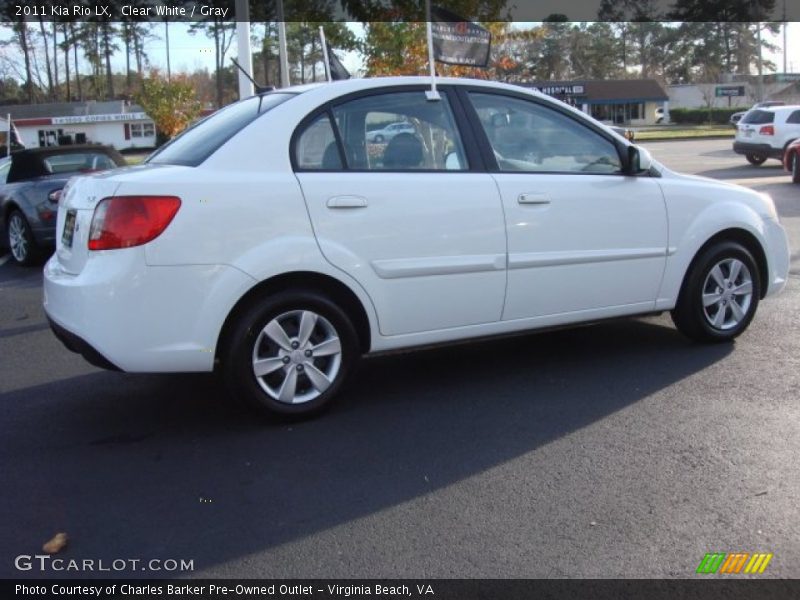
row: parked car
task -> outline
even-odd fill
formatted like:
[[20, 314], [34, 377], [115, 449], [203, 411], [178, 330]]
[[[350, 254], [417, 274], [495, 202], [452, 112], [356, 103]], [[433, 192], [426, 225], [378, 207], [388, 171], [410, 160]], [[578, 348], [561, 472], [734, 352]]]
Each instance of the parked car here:
[[36, 263], [44, 250], [54, 245], [57, 206], [60, 194], [68, 179], [74, 175], [113, 168], [127, 164], [124, 159], [113, 147], [94, 145], [51, 147], [20, 150], [0, 161], [0, 228], [3, 242], [10, 250], [12, 258], [19, 264], [28, 265]]
[[408, 122], [400, 122], [396, 123], [393, 123], [385, 127], [367, 132], [367, 141], [371, 143], [381, 143], [388, 142], [396, 136], [403, 133], [414, 134], [416, 130], [412, 124]]
[[787, 147], [789, 143], [800, 137], [800, 105], [791, 105], [751, 110], [744, 116], [738, 126], [733, 147], [734, 152], [745, 155], [747, 161], [756, 166], [763, 164], [769, 158], [774, 158], [782, 161]]
[[800, 137], [787, 146], [783, 159], [783, 163], [784, 167], [791, 175], [793, 183], [800, 184]]
[[[730, 184], [676, 173], [586, 114], [536, 91], [489, 81], [441, 78], [438, 100], [428, 100], [429, 80], [424, 77], [354, 79], [286, 88], [233, 103], [159, 149], [141, 166], [70, 180], [58, 208], [57, 251], [44, 268], [44, 307], [56, 336], [95, 364], [130, 372], [220, 371], [232, 394], [271, 414], [308, 416], [330, 405], [362, 355], [418, 346], [670, 310], [678, 329], [694, 341], [728, 342], [747, 329], [761, 300], [786, 286], [789, 263], [787, 239], [770, 196]], [[398, 121], [413, 120], [421, 133], [399, 133], [383, 147], [366, 144], [366, 124], [388, 114]]]
[[737, 112], [732, 114], [729, 120], [731, 125], [737, 126], [740, 121], [748, 111], [760, 108], [767, 108], [777, 106], [782, 106], [786, 103], [782, 101], [764, 101], [756, 104], [747, 111], [743, 111]]

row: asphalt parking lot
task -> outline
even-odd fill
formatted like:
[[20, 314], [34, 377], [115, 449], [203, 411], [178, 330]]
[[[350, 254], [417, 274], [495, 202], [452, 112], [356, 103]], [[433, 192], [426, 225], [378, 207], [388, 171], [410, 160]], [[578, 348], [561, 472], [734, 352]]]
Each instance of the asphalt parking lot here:
[[656, 158], [676, 169], [734, 182], [772, 194], [790, 237], [793, 251], [790, 283], [784, 293], [763, 303], [750, 329], [733, 345], [696, 346], [677, 334], [666, 315], [369, 359], [337, 409], [318, 420], [299, 424], [267, 424], [228, 402], [214, 378], [206, 375], [128, 375], [97, 370], [64, 349], [48, 330], [41, 306], [41, 274], [6, 263], [0, 266], [0, 443], [1, 501], [0, 577], [104, 576], [108, 573], [18, 572], [14, 557], [34, 553], [58, 530], [71, 536], [64, 559], [193, 559], [193, 572], [123, 571], [115, 576], [292, 577], [634, 577], [691, 577], [706, 552], [772, 552], [774, 556], [764, 577], [800, 577], [800, 305], [800, 190], [773, 160], [756, 169], [730, 151], [731, 140], [645, 143]]

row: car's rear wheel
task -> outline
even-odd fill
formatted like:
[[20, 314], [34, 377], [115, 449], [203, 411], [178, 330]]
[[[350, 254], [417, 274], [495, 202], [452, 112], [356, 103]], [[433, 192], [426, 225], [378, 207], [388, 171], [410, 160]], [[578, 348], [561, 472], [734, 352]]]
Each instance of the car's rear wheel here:
[[715, 244], [704, 250], [692, 264], [683, 285], [676, 307], [672, 312], [672, 318], [679, 331], [693, 340], [705, 342], [719, 342], [731, 340], [741, 334], [749, 325], [756, 311], [759, 302], [761, 285], [758, 268], [751, 253], [739, 243], [728, 241]]
[[23, 214], [18, 210], [13, 210], [8, 218], [6, 229], [8, 238], [7, 240], [11, 255], [16, 262], [25, 266], [30, 266], [34, 264], [38, 261], [40, 253], [31, 229]]
[[746, 154], [746, 158], [749, 163], [753, 165], [758, 166], [762, 164], [767, 160], [766, 156], [754, 154]]
[[792, 176], [792, 182], [796, 184], [800, 184], [800, 157], [798, 152], [794, 152], [792, 159], [792, 168], [791, 172]]
[[224, 376], [233, 395], [261, 411], [271, 415], [302, 417], [312, 416], [329, 407], [359, 357], [356, 332], [347, 315], [333, 302], [313, 292], [282, 292], [253, 304], [240, 315], [232, 329], [222, 355]]

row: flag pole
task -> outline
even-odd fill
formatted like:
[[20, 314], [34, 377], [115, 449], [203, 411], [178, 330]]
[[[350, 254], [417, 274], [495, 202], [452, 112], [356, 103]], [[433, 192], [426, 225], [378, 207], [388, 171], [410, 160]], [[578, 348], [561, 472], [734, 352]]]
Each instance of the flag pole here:
[[430, 0], [426, 0], [425, 4], [428, 54], [431, 80], [431, 89], [425, 93], [428, 100], [439, 100], [440, 96], [437, 90], [436, 83], [436, 76], [434, 58], [433, 38], [432, 33], [431, 10]]
[[324, 64], [324, 68], [326, 76], [326, 80], [329, 82], [331, 81], [331, 77], [329, 59], [327, 46], [323, 26], [319, 26], [319, 32], [321, 43], [323, 55]]

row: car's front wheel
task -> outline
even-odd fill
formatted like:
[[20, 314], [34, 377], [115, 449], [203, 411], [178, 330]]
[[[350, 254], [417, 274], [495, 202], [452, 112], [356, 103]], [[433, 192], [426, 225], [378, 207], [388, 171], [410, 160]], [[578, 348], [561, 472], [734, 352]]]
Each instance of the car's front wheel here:
[[758, 166], [762, 164], [767, 160], [766, 156], [754, 154], [747, 154], [745, 157], [748, 162], [753, 165]]
[[345, 313], [333, 302], [313, 292], [282, 292], [253, 304], [241, 314], [234, 326], [222, 355], [224, 376], [232, 394], [261, 411], [272, 415], [306, 417], [316, 414], [329, 406], [359, 358], [357, 338], [353, 325]]
[[687, 275], [675, 308], [672, 312], [672, 318], [679, 331], [695, 341], [718, 342], [731, 340], [742, 333], [749, 325], [756, 311], [760, 296], [761, 285], [758, 268], [751, 253], [739, 243], [728, 241], [714, 244], [703, 251], [693, 263]]
[[10, 213], [6, 226], [8, 239], [7, 240], [11, 255], [16, 262], [24, 266], [30, 266], [36, 263], [39, 257], [39, 250], [30, 227], [23, 214], [19, 210], [15, 210]]

